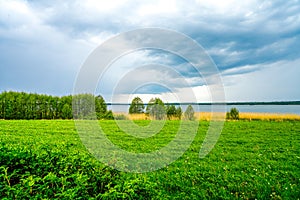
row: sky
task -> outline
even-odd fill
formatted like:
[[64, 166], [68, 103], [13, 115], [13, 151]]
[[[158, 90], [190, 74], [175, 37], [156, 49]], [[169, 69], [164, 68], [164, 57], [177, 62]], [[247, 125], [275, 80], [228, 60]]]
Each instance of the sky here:
[[[247, 0], [243, 1], [233, 0], [212, 0], [208, 1], [200, 0], [155, 0], [151, 1], [137, 0], [123, 0], [105, 1], [87, 0], [83, 1], [75, 0], [58, 1], [52, 0], [32, 0], [28, 1], [16, 0], [0, 0], [0, 91], [21, 91], [62, 96], [72, 94], [75, 83], [82, 67], [93, 51], [104, 42], [129, 31], [152, 27], [175, 31], [186, 36], [201, 45], [215, 66], [222, 81], [226, 101], [287, 101], [300, 100], [300, 0]], [[182, 101], [212, 102], [212, 90], [204, 77], [196, 74], [192, 64], [178, 55], [159, 49], [139, 49], [122, 56], [113, 62], [99, 80], [95, 93], [101, 93], [108, 102], [128, 102], [135, 96], [140, 96], [146, 103], [152, 97], [159, 97], [168, 102], [178, 101], [178, 95], [183, 97]], [[184, 49], [186, 44], [174, 40], [178, 49]], [[162, 44], [165, 39], [161, 38]]]

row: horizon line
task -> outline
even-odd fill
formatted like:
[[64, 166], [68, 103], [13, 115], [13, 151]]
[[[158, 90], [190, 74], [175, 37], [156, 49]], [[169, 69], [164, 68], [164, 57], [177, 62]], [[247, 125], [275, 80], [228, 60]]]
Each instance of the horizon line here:
[[[300, 105], [300, 101], [242, 101], [240, 102], [181, 102], [183, 103], [177, 102], [167, 102], [163, 104], [167, 105]], [[105, 104], [110, 105], [131, 105], [131, 103], [113, 102], [108, 102]], [[143, 103], [143, 105], [147, 105], [150, 103]]]

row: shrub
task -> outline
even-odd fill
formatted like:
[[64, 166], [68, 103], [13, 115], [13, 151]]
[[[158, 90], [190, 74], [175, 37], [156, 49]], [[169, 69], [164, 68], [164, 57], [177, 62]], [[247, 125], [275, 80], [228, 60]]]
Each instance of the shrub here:
[[127, 120], [127, 117], [123, 114], [118, 114], [120, 115], [115, 115], [114, 118], [116, 120]]
[[226, 115], [226, 119], [237, 120], [239, 120], [239, 113], [238, 109], [234, 107], [235, 108], [231, 108], [230, 112], [227, 112]]
[[111, 120], [115, 119], [114, 118], [113, 114], [111, 110], [110, 110], [106, 112], [104, 119]]

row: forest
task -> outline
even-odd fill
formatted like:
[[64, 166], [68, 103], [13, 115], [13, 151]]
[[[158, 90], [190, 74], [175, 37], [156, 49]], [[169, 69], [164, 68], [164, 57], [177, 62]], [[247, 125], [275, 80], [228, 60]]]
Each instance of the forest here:
[[[6, 92], [7, 91], [0, 93], [0, 119], [5, 119], [9, 120], [14, 119], [16, 120], [21, 119], [32, 120], [39, 119], [115, 119], [112, 111], [107, 109], [107, 105], [104, 99], [101, 95], [85, 94], [70, 95], [61, 97], [48, 95], [12, 91]], [[147, 106], [144, 112], [144, 103], [139, 97], [135, 97], [130, 105], [129, 114], [136, 114], [145, 113], [153, 118], [158, 120], [175, 118], [177, 119], [181, 119], [182, 112], [181, 107], [175, 107], [175, 105], [166, 105], [160, 98], [152, 98], [147, 105]], [[190, 105], [184, 114], [189, 120], [193, 119], [194, 112], [192, 107]]]
[[61, 97], [48, 95], [30, 93], [20, 92], [6, 91], [1, 93], [0, 94], [0, 119], [73, 119], [71, 118], [80, 119], [89, 119], [93, 118], [102, 119], [109, 119], [113, 118], [112, 112], [107, 110], [107, 106], [105, 101], [101, 95], [95, 96], [91, 94], [80, 94], [72, 96], [70, 95]]

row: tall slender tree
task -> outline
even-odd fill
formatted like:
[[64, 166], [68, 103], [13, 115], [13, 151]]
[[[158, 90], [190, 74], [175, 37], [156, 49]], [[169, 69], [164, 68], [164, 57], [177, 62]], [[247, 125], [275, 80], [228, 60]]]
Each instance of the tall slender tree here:
[[190, 105], [189, 104], [185, 112], [184, 113], [185, 119], [190, 120], [195, 120], [194, 111], [193, 107]]

